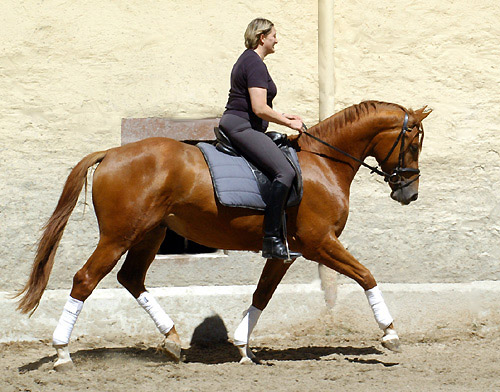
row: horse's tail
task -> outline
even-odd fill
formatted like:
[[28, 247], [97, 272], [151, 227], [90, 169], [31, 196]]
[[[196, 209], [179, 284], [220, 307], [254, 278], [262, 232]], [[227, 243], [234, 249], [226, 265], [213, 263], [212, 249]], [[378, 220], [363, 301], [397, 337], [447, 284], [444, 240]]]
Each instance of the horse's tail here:
[[44, 227], [44, 231], [39, 243], [29, 279], [24, 288], [14, 296], [22, 296], [19, 301], [17, 309], [22, 313], [30, 313], [30, 317], [38, 306], [44, 291], [47, 285], [54, 262], [56, 251], [63, 234], [64, 229], [77, 202], [83, 186], [86, 185], [88, 169], [95, 164], [101, 162], [107, 153], [107, 151], [100, 151], [89, 154], [76, 165], [68, 176], [58, 203], [52, 215]]

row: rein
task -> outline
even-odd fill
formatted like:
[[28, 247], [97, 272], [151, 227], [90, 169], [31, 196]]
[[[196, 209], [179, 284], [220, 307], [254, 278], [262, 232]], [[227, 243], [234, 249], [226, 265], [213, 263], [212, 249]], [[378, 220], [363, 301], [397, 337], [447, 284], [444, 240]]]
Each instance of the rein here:
[[[408, 168], [404, 167], [404, 137], [409, 128], [407, 127], [408, 121], [408, 115], [406, 112], [402, 129], [388, 153], [386, 157], [382, 161], [378, 167], [372, 166], [344, 151], [332, 145], [313, 135], [307, 131], [307, 126], [303, 123], [303, 133], [308, 136], [339, 153], [340, 153], [357, 162], [361, 165], [371, 170], [371, 173], [375, 173], [383, 177], [385, 181], [395, 186], [399, 189], [405, 188], [417, 180], [420, 176], [420, 170], [418, 169]], [[382, 170], [381, 165], [387, 161], [401, 139], [400, 151], [398, 161], [398, 166], [390, 174]], [[404, 177], [401, 175], [405, 173], [413, 173], [416, 177], [413, 179], [408, 181], [404, 181]]]

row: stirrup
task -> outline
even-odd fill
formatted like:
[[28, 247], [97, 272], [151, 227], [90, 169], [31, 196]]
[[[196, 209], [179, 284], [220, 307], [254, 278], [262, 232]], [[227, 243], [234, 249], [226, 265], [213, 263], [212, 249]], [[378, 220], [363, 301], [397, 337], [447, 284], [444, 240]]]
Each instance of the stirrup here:
[[263, 242], [262, 257], [269, 259], [276, 259], [288, 261], [290, 262], [300, 256], [302, 255], [298, 252], [294, 252], [287, 249], [281, 238], [273, 236], [264, 237]]
[[285, 210], [283, 210], [283, 211], [282, 216], [282, 227], [284, 239], [284, 244], [286, 248], [288, 259], [287, 257], [287, 262], [292, 262], [294, 258], [295, 259], [302, 256], [303, 255], [299, 252], [290, 251], [287, 238], [286, 214]]

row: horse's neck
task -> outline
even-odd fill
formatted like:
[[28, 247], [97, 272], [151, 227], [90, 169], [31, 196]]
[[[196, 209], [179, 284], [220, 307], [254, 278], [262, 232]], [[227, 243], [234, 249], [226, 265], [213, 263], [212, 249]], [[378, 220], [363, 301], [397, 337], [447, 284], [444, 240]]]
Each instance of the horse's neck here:
[[[373, 138], [376, 134], [373, 125], [374, 122], [366, 119], [361, 120], [341, 126], [335, 126], [335, 122], [331, 118], [322, 122], [311, 128], [309, 132], [320, 139], [329, 144], [362, 161], [366, 157], [367, 151]], [[307, 136], [302, 136], [300, 147], [303, 150], [335, 158], [329, 161], [335, 166], [339, 163], [348, 163], [353, 169], [355, 173], [361, 165], [347, 156], [342, 154]]]
[[[394, 111], [380, 110], [360, 117], [353, 121], [346, 121], [338, 118], [339, 114], [333, 116], [323, 121], [311, 128], [309, 132], [329, 144], [362, 161], [372, 153], [375, 139], [377, 135], [385, 129], [391, 126], [394, 119]], [[360, 163], [330, 148], [311, 138], [304, 135], [301, 138], [299, 145], [302, 150], [314, 153], [319, 156], [323, 156], [325, 163], [330, 169], [333, 175], [337, 176], [341, 175], [344, 179], [346, 183], [350, 184], [360, 167]], [[346, 167], [351, 169], [346, 170]]]

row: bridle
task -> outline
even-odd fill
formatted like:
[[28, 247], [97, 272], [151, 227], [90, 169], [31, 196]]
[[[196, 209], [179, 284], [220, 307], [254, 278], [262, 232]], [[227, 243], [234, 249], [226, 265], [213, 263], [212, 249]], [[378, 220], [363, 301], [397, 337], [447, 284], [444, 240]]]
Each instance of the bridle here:
[[[405, 136], [408, 131], [408, 122], [409, 118], [407, 112], [405, 115], [403, 126], [393, 145], [386, 156], [381, 162], [378, 167], [372, 166], [344, 151], [332, 145], [309, 133], [305, 124], [303, 122], [303, 129], [302, 133], [310, 137], [332, 149], [350, 158], [371, 170], [371, 173], [375, 173], [383, 177], [385, 181], [392, 185], [396, 189], [394, 190], [405, 188], [420, 178], [420, 170], [412, 168], [405, 167], [405, 161], [404, 157], [405, 153]], [[400, 148], [398, 160], [398, 164], [390, 174], [382, 170], [381, 166], [387, 161], [394, 151], [400, 142]], [[403, 176], [409, 173], [413, 178], [411, 179], [407, 179]], [[419, 127], [418, 134], [422, 133], [422, 131]]]

